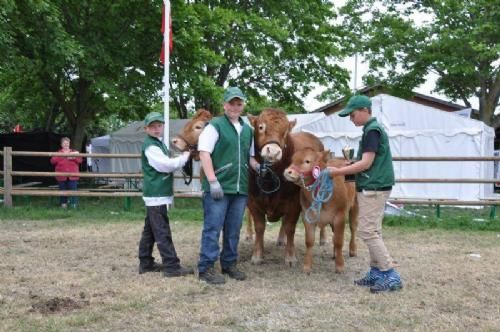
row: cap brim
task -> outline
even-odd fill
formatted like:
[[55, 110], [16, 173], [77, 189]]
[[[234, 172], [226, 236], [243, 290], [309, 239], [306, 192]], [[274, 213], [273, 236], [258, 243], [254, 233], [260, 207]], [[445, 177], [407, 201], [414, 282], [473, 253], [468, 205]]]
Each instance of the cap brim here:
[[227, 98], [226, 98], [225, 102], [230, 102], [232, 100], [237, 98], [238, 99], [243, 100], [241, 101], [246, 102], [246, 98], [240, 95], [233, 95], [235, 96], [231, 96]]
[[341, 117], [345, 117], [350, 115], [355, 109], [353, 108], [346, 108], [340, 112], [339, 115]]

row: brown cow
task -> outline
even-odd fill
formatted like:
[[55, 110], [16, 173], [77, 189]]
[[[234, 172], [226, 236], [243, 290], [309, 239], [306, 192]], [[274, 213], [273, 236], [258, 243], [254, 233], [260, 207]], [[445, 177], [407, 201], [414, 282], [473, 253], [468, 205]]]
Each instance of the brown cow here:
[[286, 235], [285, 262], [291, 265], [297, 261], [295, 253], [294, 241], [295, 227], [301, 211], [299, 200], [300, 188], [293, 184], [284, 180], [283, 173], [285, 169], [291, 162], [291, 158], [295, 150], [309, 147], [317, 151], [323, 151], [323, 146], [320, 140], [310, 133], [290, 133], [296, 121], [289, 122], [283, 110], [269, 108], [262, 111], [259, 116], [248, 116], [250, 122], [254, 128], [255, 141], [255, 157], [259, 163], [266, 165], [265, 171], [266, 175], [257, 176], [255, 171], [251, 170], [249, 181], [249, 193], [248, 206], [254, 219], [255, 233], [255, 239], [252, 260], [254, 264], [261, 263], [263, 258], [263, 243], [266, 221], [275, 222], [282, 219], [282, 227]]
[[212, 114], [208, 110], [204, 109], [199, 109], [190, 121], [185, 124], [181, 132], [176, 134], [172, 141], [173, 146], [178, 150], [183, 152], [189, 150], [193, 151], [193, 160], [199, 160], [199, 154], [197, 150], [197, 146], [200, 134], [208, 123], [212, 118]]
[[[211, 113], [204, 108], [198, 110], [191, 120], [186, 123], [183, 128], [172, 140], [172, 145], [179, 151], [186, 151], [190, 150], [193, 151], [193, 160], [199, 160], [199, 153], [197, 150], [198, 141], [201, 133], [205, 127], [213, 117]], [[246, 239], [250, 241], [253, 237], [253, 224], [251, 216], [247, 208], [246, 215], [247, 215], [246, 232]]]
[[[285, 178], [301, 188], [300, 197], [300, 202], [302, 209], [302, 217], [305, 229], [306, 254], [305, 252], [303, 272], [309, 273], [312, 268], [312, 256], [315, 237], [315, 231], [316, 225], [320, 226], [330, 224], [334, 231], [333, 240], [333, 255], [335, 259], [335, 271], [341, 274], [344, 270], [344, 259], [342, 253], [344, 239], [345, 217], [349, 211], [349, 217], [351, 236], [349, 247], [349, 256], [356, 256], [356, 239], [358, 208], [354, 182], [346, 182], [344, 176], [337, 176], [333, 178], [333, 197], [322, 203], [318, 217], [315, 211], [308, 210], [313, 202], [313, 193], [322, 192], [315, 186], [323, 186], [323, 190], [328, 187], [318, 172], [328, 166], [334, 166], [339, 167], [345, 165], [345, 159], [329, 159], [329, 151], [318, 152], [307, 148], [298, 151], [293, 155], [291, 164], [284, 172]], [[329, 173], [326, 179], [331, 179]]]

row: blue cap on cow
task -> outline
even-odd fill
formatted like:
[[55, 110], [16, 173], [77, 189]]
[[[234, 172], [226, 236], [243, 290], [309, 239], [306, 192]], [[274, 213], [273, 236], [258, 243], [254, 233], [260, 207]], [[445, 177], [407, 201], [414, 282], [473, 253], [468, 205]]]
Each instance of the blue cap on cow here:
[[246, 101], [246, 97], [241, 90], [237, 87], [228, 87], [224, 92], [224, 103], [229, 102], [233, 99], [236, 98], [242, 99], [240, 100]]
[[345, 108], [339, 114], [340, 117], [344, 117], [347, 116], [353, 112], [358, 109], [366, 108], [371, 109], [371, 105], [372, 105], [370, 98], [364, 95], [355, 95], [350, 98]]

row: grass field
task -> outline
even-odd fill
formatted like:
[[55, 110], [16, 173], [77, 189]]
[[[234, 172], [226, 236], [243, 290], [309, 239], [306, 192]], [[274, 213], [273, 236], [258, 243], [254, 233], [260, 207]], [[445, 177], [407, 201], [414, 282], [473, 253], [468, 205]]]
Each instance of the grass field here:
[[[358, 240], [358, 257], [346, 258], [346, 273], [334, 274], [330, 245], [315, 248], [313, 272], [309, 275], [303, 273], [301, 263], [304, 252], [304, 233], [302, 224], [297, 227], [296, 241], [298, 264], [292, 268], [284, 266], [283, 249], [275, 245], [279, 224], [269, 225], [266, 232], [264, 264], [257, 266], [250, 264], [252, 244], [242, 239], [240, 246], [240, 264], [249, 279], [240, 283], [230, 279], [224, 286], [212, 286], [199, 282], [195, 276], [167, 280], [159, 273], [137, 274], [137, 244], [143, 224], [144, 211], [140, 201], [134, 201], [130, 211], [123, 211], [122, 200], [82, 201], [81, 207], [75, 210], [60, 210], [42, 200], [11, 209], [0, 208], [0, 321], [0, 331], [299, 331], [401, 331], [500, 331], [500, 234], [498, 218], [489, 221], [488, 210], [443, 210], [444, 219], [437, 220], [432, 217], [433, 211], [417, 208], [420, 215], [430, 215], [425, 218], [387, 218], [383, 236], [391, 252], [401, 265], [400, 270], [406, 288], [399, 292], [373, 295], [366, 289], [353, 285], [352, 280], [361, 276], [367, 269], [368, 252], [362, 242]], [[177, 250], [184, 265], [196, 267], [201, 229], [199, 202], [185, 202], [181, 200], [171, 212], [172, 227]]]

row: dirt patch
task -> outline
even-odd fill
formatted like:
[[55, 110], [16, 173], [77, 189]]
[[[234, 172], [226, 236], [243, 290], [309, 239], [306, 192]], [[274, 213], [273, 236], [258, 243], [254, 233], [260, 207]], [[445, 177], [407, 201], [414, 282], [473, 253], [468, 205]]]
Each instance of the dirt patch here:
[[61, 298], [57, 297], [47, 300], [43, 300], [32, 304], [32, 309], [31, 307], [30, 312], [37, 312], [43, 314], [47, 314], [64, 313], [79, 309], [85, 306], [89, 305], [89, 301], [81, 300], [74, 300], [68, 297]]

